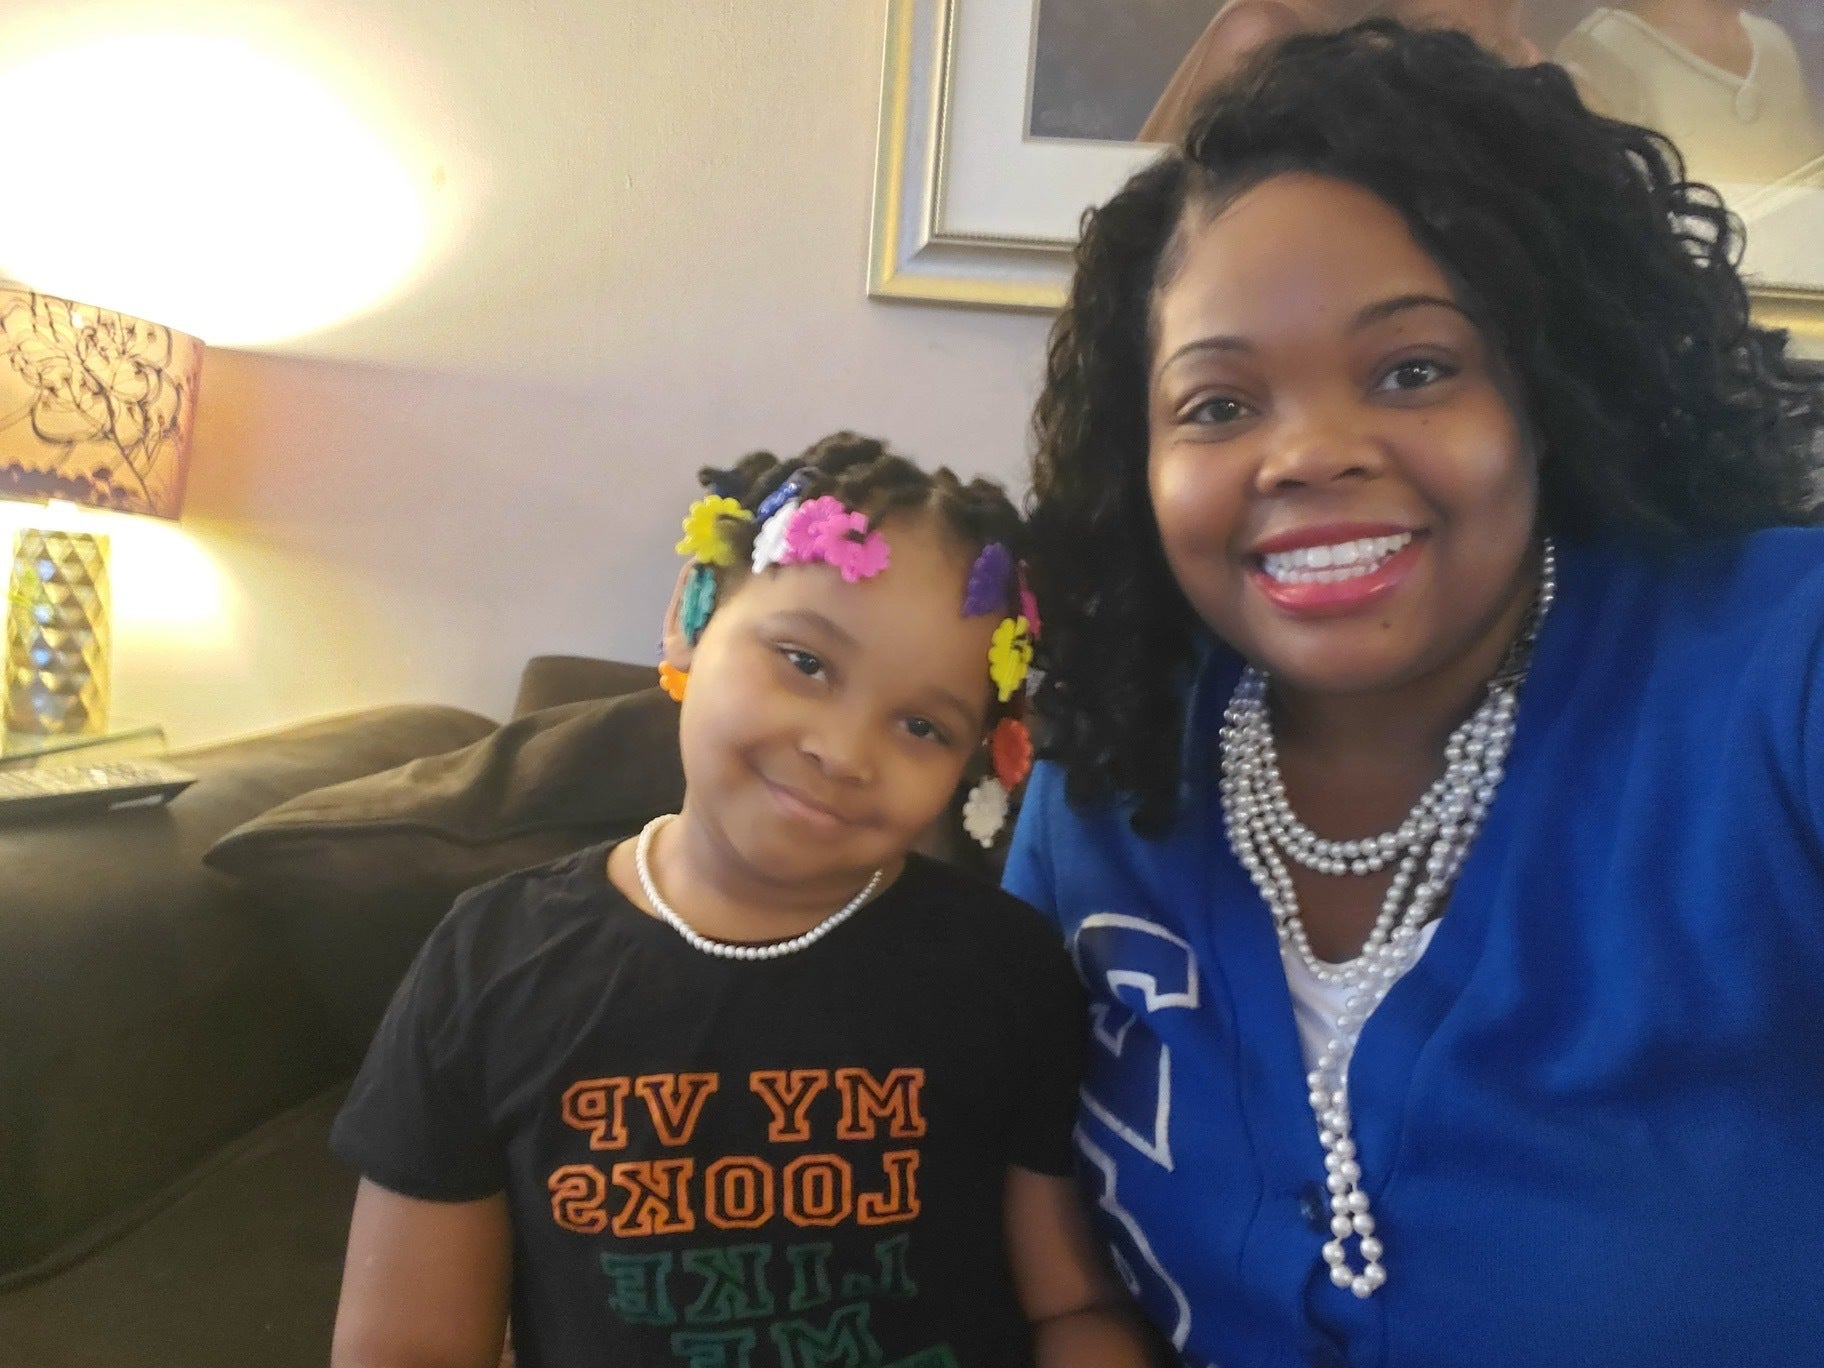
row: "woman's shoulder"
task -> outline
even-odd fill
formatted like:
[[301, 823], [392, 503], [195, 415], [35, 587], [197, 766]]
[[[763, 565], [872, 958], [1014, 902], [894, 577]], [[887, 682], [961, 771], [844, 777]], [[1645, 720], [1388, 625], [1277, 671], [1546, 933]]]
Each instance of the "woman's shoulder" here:
[[1599, 591], [1659, 600], [1706, 614], [1723, 608], [1757, 619], [1824, 601], [1824, 527], [1778, 527], [1735, 536], [1696, 539], [1661, 548], [1614, 541], [1601, 541], [1562, 548], [1571, 576], [1588, 577]]
[[1690, 541], [1674, 547], [1649, 549], [1610, 542], [1562, 547], [1559, 581], [1566, 629], [1572, 639], [1613, 642], [1617, 669], [1640, 678], [1647, 661], [1658, 662], [1647, 674], [1676, 679], [1687, 689], [1738, 688], [1750, 674], [1757, 687], [1778, 685], [1774, 676], [1799, 669], [1824, 645], [1824, 528], [1777, 528], [1743, 535]]

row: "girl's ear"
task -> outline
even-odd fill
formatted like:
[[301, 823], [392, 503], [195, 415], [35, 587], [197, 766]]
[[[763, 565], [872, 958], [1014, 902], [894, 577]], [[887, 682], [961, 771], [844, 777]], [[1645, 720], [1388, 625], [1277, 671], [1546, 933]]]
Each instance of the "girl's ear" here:
[[696, 561], [687, 561], [680, 571], [664, 619], [661, 636], [662, 661], [681, 671], [688, 671], [694, 656], [694, 644], [688, 638], [682, 626], [682, 614], [685, 591], [697, 567]]

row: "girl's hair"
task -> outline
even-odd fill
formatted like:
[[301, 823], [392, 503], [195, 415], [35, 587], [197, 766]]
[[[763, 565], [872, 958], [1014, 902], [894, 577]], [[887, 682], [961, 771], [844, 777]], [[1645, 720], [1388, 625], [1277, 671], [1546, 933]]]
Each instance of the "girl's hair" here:
[[1136, 831], [1158, 832], [1175, 812], [1182, 691], [1198, 623], [1166, 565], [1147, 490], [1147, 397], [1154, 298], [1181, 264], [1180, 228], [1190, 214], [1214, 214], [1246, 189], [1282, 172], [1309, 172], [1352, 182], [1388, 202], [1447, 275], [1508, 372], [1520, 418], [1539, 451], [1542, 521], [1554, 534], [1680, 538], [1816, 520], [1815, 465], [1824, 394], [1785, 357], [1786, 335], [1751, 325], [1747, 292], [1736, 268], [1741, 230], [1712, 188], [1686, 181], [1676, 148], [1659, 134], [1590, 113], [1560, 67], [1508, 68], [1462, 35], [1375, 21], [1334, 33], [1296, 36], [1271, 49], [1203, 103], [1180, 144], [1134, 176], [1110, 201], [1085, 215], [1068, 302], [1051, 331], [1045, 385], [1034, 416], [1033, 567], [1047, 612], [1038, 705], [1073, 801], [1128, 794]]
[[[699, 483], [708, 491], [734, 499], [752, 514], [773, 493], [795, 479], [797, 497], [808, 499], [831, 494], [851, 510], [865, 513], [874, 524], [913, 514], [930, 515], [970, 561], [989, 543], [1000, 542], [1017, 561], [1025, 552], [1025, 528], [1021, 516], [999, 484], [979, 478], [964, 483], [945, 466], [929, 473], [875, 439], [843, 431], [820, 439], [795, 458], [781, 459], [765, 451], [752, 453], [727, 469], [705, 467], [698, 472]], [[760, 524], [725, 518], [724, 527], [737, 553], [737, 566], [747, 565]]]

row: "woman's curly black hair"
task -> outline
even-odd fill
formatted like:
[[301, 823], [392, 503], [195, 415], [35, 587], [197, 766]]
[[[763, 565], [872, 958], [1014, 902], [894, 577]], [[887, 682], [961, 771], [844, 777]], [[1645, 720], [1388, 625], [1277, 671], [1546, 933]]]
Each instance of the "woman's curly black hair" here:
[[1038, 706], [1073, 803], [1117, 793], [1132, 798], [1135, 830], [1159, 832], [1176, 809], [1180, 696], [1198, 622], [1166, 565], [1147, 490], [1147, 396], [1154, 297], [1176, 268], [1178, 229], [1188, 212], [1214, 213], [1247, 188], [1281, 172], [1304, 171], [1355, 183], [1388, 202], [1456, 285], [1466, 309], [1504, 359], [1541, 460], [1541, 519], [1555, 535], [1674, 539], [1818, 520], [1815, 468], [1824, 394], [1785, 357], [1786, 335], [1754, 326], [1738, 269], [1740, 229], [1712, 188], [1685, 180], [1679, 153], [1662, 135], [1587, 111], [1560, 67], [1508, 68], [1462, 35], [1374, 21], [1338, 32], [1288, 38], [1206, 99], [1180, 142], [1084, 219], [1068, 301], [1051, 332], [1044, 388], [1036, 409], [1031, 528], [1037, 585], [1047, 611]]

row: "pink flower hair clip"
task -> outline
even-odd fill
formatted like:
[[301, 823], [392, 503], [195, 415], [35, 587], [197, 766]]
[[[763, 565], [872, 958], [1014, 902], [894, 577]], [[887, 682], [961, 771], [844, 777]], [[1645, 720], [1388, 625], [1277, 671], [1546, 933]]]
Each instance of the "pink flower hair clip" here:
[[757, 571], [772, 565], [824, 563], [835, 569], [851, 584], [877, 575], [889, 566], [890, 548], [879, 531], [871, 529], [867, 515], [847, 509], [835, 496], [825, 495], [802, 502], [788, 501], [771, 514], [755, 540], [753, 567]]

